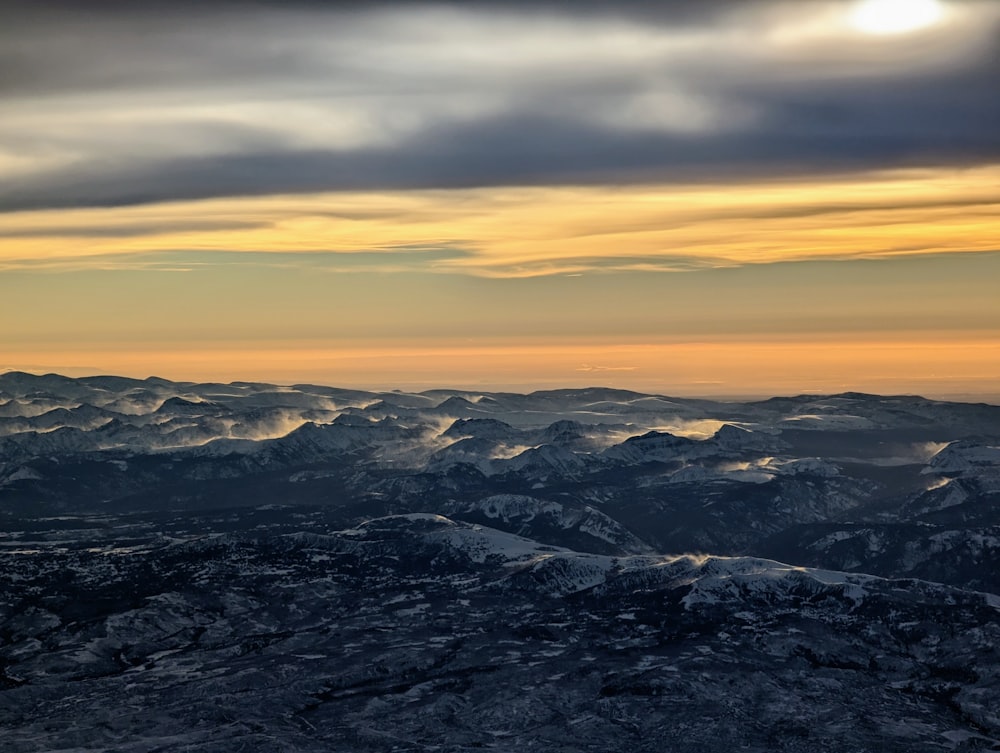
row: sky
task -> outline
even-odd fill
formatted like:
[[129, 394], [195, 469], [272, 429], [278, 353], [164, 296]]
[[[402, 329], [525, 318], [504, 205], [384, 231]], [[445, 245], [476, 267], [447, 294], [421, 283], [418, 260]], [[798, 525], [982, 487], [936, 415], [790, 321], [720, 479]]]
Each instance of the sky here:
[[159, 376], [182, 380], [304, 382], [385, 389], [528, 389], [605, 385], [667, 394], [736, 397], [852, 390], [1000, 400], [1000, 2], [986, 0], [768, 0], [364, 2], [231, 0], [0, 2], [0, 369]]

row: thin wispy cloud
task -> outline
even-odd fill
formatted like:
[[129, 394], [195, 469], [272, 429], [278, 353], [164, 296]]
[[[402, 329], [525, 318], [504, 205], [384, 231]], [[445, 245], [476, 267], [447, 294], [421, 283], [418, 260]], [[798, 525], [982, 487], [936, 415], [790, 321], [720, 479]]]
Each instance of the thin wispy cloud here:
[[172, 265], [181, 251], [190, 252], [184, 264], [279, 264], [321, 267], [342, 271], [423, 272], [493, 278], [511, 278], [642, 271], [664, 273], [793, 261], [875, 258], [905, 254], [994, 252], [1000, 206], [1000, 166], [975, 168], [890, 171], [836, 177], [651, 186], [535, 187], [315, 194], [180, 202], [109, 209], [41, 210], [5, 214], [0, 236], [0, 265], [7, 269], [74, 269], [91, 262], [113, 267], [116, 254], [123, 264]]
[[575, 370], [579, 372], [597, 373], [610, 372], [628, 372], [635, 371], [640, 367], [636, 366], [611, 366], [584, 364], [582, 364]]
[[436, 264], [467, 256], [463, 249], [448, 247], [431, 248], [415, 247], [398, 247], [348, 252], [275, 252], [239, 249], [221, 250], [177, 250], [169, 249], [152, 252], [143, 252], [0, 260], [0, 270], [30, 272], [126, 271], [171, 272], [200, 270], [204, 271], [243, 268], [283, 270], [296, 270], [313, 273], [400, 273], [432, 270]]
[[21, 226], [13, 224], [0, 228], [0, 239], [21, 239], [44, 238], [50, 239], [73, 238], [94, 238], [107, 239], [144, 237], [180, 233], [210, 233], [224, 231], [256, 230], [267, 226], [267, 224], [250, 220], [188, 220], [177, 218], [168, 223], [146, 222], [108, 222], [85, 225], [42, 223], [36, 224], [27, 223]]

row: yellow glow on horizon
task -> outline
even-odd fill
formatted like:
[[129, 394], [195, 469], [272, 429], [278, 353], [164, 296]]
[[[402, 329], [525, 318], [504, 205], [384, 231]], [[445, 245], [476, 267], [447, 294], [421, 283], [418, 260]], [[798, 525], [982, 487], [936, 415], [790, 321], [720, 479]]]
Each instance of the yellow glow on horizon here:
[[[995, 394], [1000, 383], [1000, 341], [992, 336], [1000, 314], [994, 293], [1000, 234], [1000, 164], [964, 169], [915, 169], [828, 177], [679, 185], [524, 187], [425, 191], [365, 192], [235, 198], [99, 209], [53, 210], [0, 214], [1, 318], [14, 323], [0, 335], [0, 368], [92, 371], [183, 380], [309, 382], [368, 388], [458, 386], [519, 389], [604, 384], [652, 392], [729, 395], [844, 391]], [[766, 267], [784, 261], [881, 259], [939, 255], [896, 263]], [[597, 275], [608, 270], [642, 271], [742, 267], [684, 277], [667, 274]], [[129, 269], [129, 276], [54, 273]]]
[[454, 387], [493, 389], [534, 389], [608, 384], [643, 391], [683, 395], [723, 395], [825, 393], [855, 390], [885, 393], [919, 393], [932, 396], [969, 393], [1000, 394], [1000, 338], [975, 336], [957, 332], [886, 338], [884, 334], [861, 337], [754, 338], [648, 342], [566, 342], [558, 341], [415, 344], [403, 342], [366, 345], [270, 342], [253, 347], [222, 343], [191, 347], [54, 348], [5, 353], [7, 364], [31, 364], [34, 370], [105, 372], [142, 377], [154, 375], [181, 380], [223, 381], [254, 380], [286, 384], [303, 382], [372, 389]]
[[[457, 247], [461, 254], [426, 262], [421, 270], [504, 278], [582, 272], [594, 268], [671, 268], [675, 266], [727, 266], [825, 258], [883, 257], [897, 254], [996, 250], [1000, 229], [1000, 165], [979, 168], [903, 170], [820, 179], [745, 182], [731, 184], [567, 187], [530, 187], [323, 194], [221, 199], [104, 209], [47, 210], [3, 215], [0, 237], [0, 269], [95, 264], [112, 269], [126, 255], [174, 250], [298, 252], [335, 254]], [[395, 264], [386, 256], [386, 272]]]

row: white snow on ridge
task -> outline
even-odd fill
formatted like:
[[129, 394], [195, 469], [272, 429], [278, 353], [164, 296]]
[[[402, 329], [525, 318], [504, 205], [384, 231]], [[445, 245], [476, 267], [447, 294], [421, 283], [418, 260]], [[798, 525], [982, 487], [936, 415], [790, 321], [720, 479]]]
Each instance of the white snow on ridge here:
[[530, 571], [535, 577], [536, 587], [550, 594], [569, 594], [590, 588], [604, 582], [615, 565], [616, 557], [577, 552], [563, 548], [544, 545], [515, 535], [480, 526], [457, 527], [428, 534], [429, 540], [442, 542], [464, 553], [477, 563], [499, 560], [504, 567], [520, 572]]
[[811, 583], [815, 587], [839, 586], [843, 595], [856, 603], [860, 603], [866, 595], [864, 584], [880, 580], [874, 576], [851, 574], [786, 565], [773, 561], [754, 558], [711, 558], [691, 580], [692, 589], [681, 602], [688, 608], [698, 604], [709, 604], [735, 600], [744, 595], [772, 592], [778, 588], [789, 586], [805, 586]]
[[759, 467], [755, 467], [748, 463], [728, 464], [711, 467], [699, 465], [687, 465], [671, 475], [668, 479], [669, 483], [697, 483], [713, 481], [734, 481], [753, 484], [764, 484], [774, 479], [775, 474], [766, 469]]
[[413, 521], [429, 521], [443, 525], [452, 526], [458, 525], [455, 522], [444, 516], [431, 513], [409, 513], [397, 515], [392, 517]]
[[468, 510], [481, 512], [488, 518], [497, 519], [508, 522], [514, 519], [529, 521], [540, 515], [561, 515], [564, 509], [562, 504], [523, 495], [501, 494], [484, 498], [475, 502], [468, 506]]
[[542, 545], [532, 540], [494, 529], [481, 526], [464, 527], [450, 521], [452, 527], [445, 530], [431, 532], [427, 537], [432, 541], [439, 541], [467, 554], [474, 562], [483, 563], [491, 559], [499, 559], [509, 563], [522, 562], [529, 559], [537, 559], [550, 556], [555, 553], [577, 554], [567, 549]]
[[784, 418], [779, 423], [786, 424], [790, 428], [816, 430], [854, 430], [875, 428], [875, 424], [869, 419], [861, 416], [841, 414], [801, 414]]
[[779, 460], [771, 458], [765, 467], [772, 469], [777, 473], [783, 475], [791, 475], [804, 474], [827, 477], [832, 477], [840, 474], [840, 469], [834, 464], [822, 459], [814, 457], [806, 457], [787, 460]]
[[751, 596], [792, 589], [840, 592], [844, 598], [860, 603], [866, 597], [866, 586], [884, 580], [874, 576], [800, 567], [760, 558], [693, 555], [633, 555], [621, 557], [576, 552], [565, 548], [544, 545], [529, 539], [483, 526], [459, 523], [437, 514], [413, 513], [372, 520], [337, 535], [353, 538], [378, 529], [399, 530], [415, 524], [414, 536], [427, 542], [439, 544], [463, 553], [473, 562], [484, 564], [492, 562], [511, 571], [511, 577], [530, 572], [536, 587], [554, 595], [572, 593], [615, 581], [619, 577], [634, 577], [649, 573], [652, 577], [646, 580], [651, 588], [691, 587], [683, 602], [686, 607], [738, 600]]
[[990, 472], [1000, 471], [1000, 447], [974, 443], [967, 441], [957, 441], [948, 444], [933, 456], [927, 466], [922, 472], [926, 474], [937, 473], [958, 473], [971, 471]]

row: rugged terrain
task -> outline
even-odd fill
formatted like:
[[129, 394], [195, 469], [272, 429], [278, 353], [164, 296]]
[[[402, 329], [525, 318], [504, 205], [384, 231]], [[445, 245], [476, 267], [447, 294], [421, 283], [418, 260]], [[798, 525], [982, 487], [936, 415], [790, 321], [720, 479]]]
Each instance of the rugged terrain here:
[[425, 750], [928, 751], [1000, 749], [1000, 407], [850, 393], [737, 403], [686, 400], [604, 389], [488, 394], [448, 390], [378, 393], [306, 385], [200, 384], [104, 377], [79, 378], [0, 373], [0, 737], [5, 751]]

